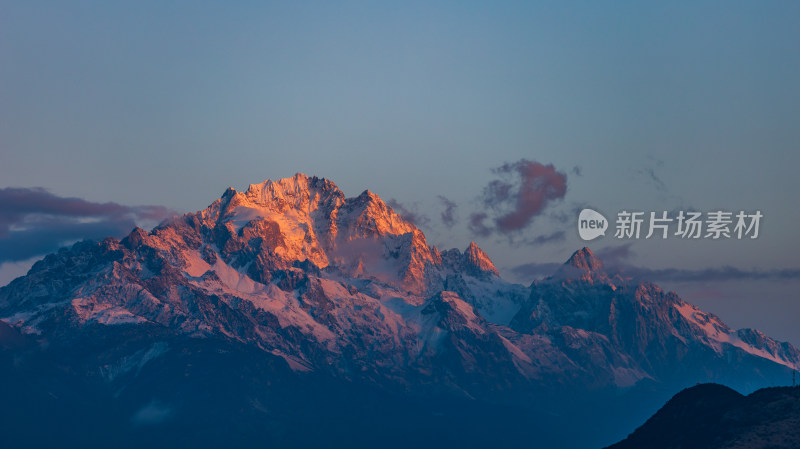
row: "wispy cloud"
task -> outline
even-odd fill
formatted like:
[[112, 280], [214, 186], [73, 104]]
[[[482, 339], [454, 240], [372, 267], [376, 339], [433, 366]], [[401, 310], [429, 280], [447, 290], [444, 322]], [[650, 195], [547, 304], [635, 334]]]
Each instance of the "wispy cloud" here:
[[582, 202], [571, 202], [568, 204], [564, 203], [560, 206], [551, 210], [548, 214], [549, 218], [560, 225], [575, 223], [581, 210], [591, 207], [588, 203]]
[[511, 268], [511, 272], [520, 279], [537, 279], [549, 276], [555, 273], [557, 269], [564, 264], [558, 263], [525, 263]]
[[633, 242], [630, 242], [619, 245], [602, 248], [596, 251], [596, 257], [603, 261], [604, 265], [611, 267], [615, 267], [626, 266], [628, 261], [634, 254], [632, 250]]
[[404, 205], [394, 198], [390, 198], [386, 203], [405, 220], [418, 227], [426, 226], [431, 221], [428, 217], [418, 211], [416, 205], [408, 206]]
[[565, 174], [556, 170], [552, 164], [546, 165], [533, 161], [522, 159], [513, 163], [507, 163], [492, 170], [499, 178], [492, 181], [484, 188], [481, 202], [486, 210], [474, 213], [470, 216], [469, 229], [477, 235], [486, 236], [494, 232], [510, 236], [528, 227], [536, 216], [540, 215], [551, 202], [561, 199], [565, 196], [567, 188], [567, 178]]
[[791, 268], [764, 270], [751, 270], [738, 268], [730, 266], [710, 267], [694, 269], [680, 268], [671, 268], [655, 269], [637, 266], [631, 264], [631, 259], [635, 254], [632, 249], [634, 243], [630, 242], [625, 244], [603, 248], [596, 252], [597, 257], [602, 260], [607, 271], [612, 274], [617, 273], [625, 277], [656, 282], [662, 281], [683, 282], [711, 282], [735, 280], [800, 280], [800, 269]]
[[658, 281], [691, 282], [711, 282], [737, 280], [800, 280], [800, 269], [749, 270], [728, 266], [711, 268], [695, 269], [668, 268], [664, 269], [630, 268], [620, 271], [623, 275], [645, 280]]
[[120, 237], [126, 234], [139, 223], [156, 223], [174, 214], [171, 210], [161, 206], [126, 206], [111, 202], [105, 203], [97, 203], [78, 198], [60, 197], [42, 188], [2, 188], [0, 192], [0, 263], [21, 261], [52, 252], [67, 243], [85, 239], [99, 239], [107, 237]]
[[[606, 265], [607, 271], [612, 275], [617, 273], [626, 278], [631, 278], [639, 281], [660, 282], [674, 282], [701, 283], [741, 280], [800, 280], [800, 269], [750, 270], [745, 270], [729, 266], [699, 269], [683, 269], [677, 268], [653, 269], [638, 267], [628, 267], [624, 269], [616, 270]], [[511, 268], [511, 272], [515, 274], [518, 278], [527, 279], [543, 278], [554, 274], [562, 264], [556, 263], [526, 263]]]
[[488, 226], [487, 226], [485, 222], [488, 218], [488, 214], [481, 212], [477, 213], [471, 213], [468, 224], [468, 229], [474, 234], [481, 237], [487, 237], [492, 234], [492, 229]]
[[650, 164], [638, 170], [638, 174], [643, 176], [648, 181], [654, 185], [658, 191], [666, 192], [667, 187], [658, 174], [658, 172], [664, 165], [664, 161], [660, 159], [651, 156], [647, 156]]
[[654, 184], [659, 191], [664, 191], [667, 189], [665, 184], [656, 173], [654, 168], [651, 167], [641, 168], [640, 173], [642, 174]]
[[440, 215], [441, 220], [443, 224], [449, 228], [452, 228], [456, 223], [458, 219], [456, 212], [457, 204], [453, 201], [449, 199], [442, 195], [438, 195], [437, 197], [442, 205], [443, 209]]
[[552, 242], [561, 241], [565, 240], [566, 236], [566, 232], [562, 230], [546, 234], [537, 236], [531, 239], [526, 239], [521, 242], [531, 246], [537, 246]]

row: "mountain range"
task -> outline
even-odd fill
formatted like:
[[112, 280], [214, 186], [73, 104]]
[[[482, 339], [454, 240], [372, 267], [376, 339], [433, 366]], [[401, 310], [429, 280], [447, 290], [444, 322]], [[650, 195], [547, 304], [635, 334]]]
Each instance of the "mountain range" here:
[[243, 193], [231, 188], [204, 210], [175, 218], [149, 231], [137, 228], [122, 240], [84, 241], [47, 256], [0, 291], [0, 393], [9, 398], [0, 411], [0, 429], [16, 447], [40, 447], [64, 443], [86, 446], [218, 447], [221, 443], [245, 447], [427, 447], [444, 446], [484, 447], [489, 444], [573, 447], [599, 447], [621, 439], [676, 391], [699, 382], [719, 382], [744, 391], [785, 383], [800, 366], [800, 350], [751, 329], [736, 330], [658, 286], [609, 272], [589, 248], [578, 249], [552, 276], [527, 286], [504, 281], [488, 255], [473, 242], [464, 249], [441, 250], [428, 243], [423, 233], [370, 191], [350, 199], [330, 180], [298, 174], [290, 178], [250, 185]]

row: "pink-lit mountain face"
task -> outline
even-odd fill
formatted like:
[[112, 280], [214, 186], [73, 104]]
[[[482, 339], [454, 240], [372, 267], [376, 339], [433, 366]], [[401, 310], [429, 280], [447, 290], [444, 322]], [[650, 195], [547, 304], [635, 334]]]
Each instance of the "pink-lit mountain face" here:
[[[9, 341], [24, 341], [4, 346], [10, 383], [59, 395], [73, 386], [121, 415], [110, 428], [125, 427], [144, 407], [167, 408], [166, 416], [192, 429], [198, 407], [216, 407], [230, 420], [287, 429], [302, 421], [302, 415], [281, 414], [280, 407], [310, 407], [323, 396], [335, 409], [343, 400], [330, 391], [347, 391], [349, 395], [391, 395], [395, 411], [426, 409], [429, 398], [545, 412], [557, 422], [542, 421], [542, 432], [561, 428], [557, 416], [591, 412], [587, 404], [599, 398], [614, 397], [624, 411], [625, 400], [658, 403], [676, 387], [712, 380], [747, 390], [783, 381], [800, 365], [799, 350], [752, 330], [732, 330], [718, 319], [652, 284], [633, 282], [604, 271], [602, 262], [587, 248], [577, 251], [555, 275], [528, 287], [503, 281], [488, 255], [473, 242], [464, 250], [441, 251], [428, 243], [423, 233], [369, 191], [349, 199], [329, 180], [300, 175], [250, 186], [244, 193], [229, 189], [206, 209], [164, 224], [149, 232], [137, 228], [121, 241], [84, 242], [46, 257], [23, 276], [0, 290], [0, 317]], [[49, 408], [49, 396], [36, 394], [19, 399]], [[309, 385], [330, 385], [324, 392], [308, 397]], [[364, 417], [351, 410], [344, 424], [344, 428]], [[628, 427], [606, 430], [609, 443]], [[73, 399], [92, 410], [93, 404], [79, 395]], [[405, 415], [407, 426], [427, 426]], [[225, 399], [207, 399], [209, 387]], [[452, 426], [472, 427], [468, 416]], [[507, 435], [527, 438], [526, 431], [517, 429]], [[290, 397], [306, 398], [302, 406]]]

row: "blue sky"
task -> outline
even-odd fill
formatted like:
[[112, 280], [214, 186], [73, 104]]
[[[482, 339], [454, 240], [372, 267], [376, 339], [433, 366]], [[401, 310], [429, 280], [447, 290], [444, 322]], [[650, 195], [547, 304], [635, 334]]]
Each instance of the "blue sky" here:
[[[0, 2], [0, 187], [43, 187], [56, 196], [129, 206], [156, 205], [182, 212], [201, 210], [227, 188], [304, 173], [330, 178], [352, 197], [367, 188], [429, 219], [419, 224], [434, 245], [463, 248], [474, 239], [489, 253], [505, 276], [526, 283], [532, 279], [513, 269], [524, 264], [561, 262], [582, 245], [572, 221], [557, 220], [585, 204], [612, 215], [621, 210], [761, 210], [764, 214], [760, 238], [752, 241], [619, 241], [606, 237], [588, 245], [599, 252], [624, 245], [625, 263], [652, 269], [677, 268], [701, 271], [729, 266], [762, 272], [800, 268], [797, 201], [800, 130], [800, 5], [796, 2], [228, 2]], [[798, 278], [770, 276], [750, 279], [668, 280], [661, 282], [737, 327], [754, 326], [800, 345]], [[476, 236], [467, 226], [470, 215], [486, 209], [480, 200], [497, 167], [525, 159], [548, 165], [566, 176], [566, 194], [551, 202], [515, 235]], [[451, 229], [441, 223], [439, 194], [456, 203], [457, 223]], [[137, 209], [115, 209], [111, 230], [138, 220]], [[0, 284], [25, 267], [22, 263], [0, 265]], [[563, 231], [563, 238], [536, 245], [520, 244]]]

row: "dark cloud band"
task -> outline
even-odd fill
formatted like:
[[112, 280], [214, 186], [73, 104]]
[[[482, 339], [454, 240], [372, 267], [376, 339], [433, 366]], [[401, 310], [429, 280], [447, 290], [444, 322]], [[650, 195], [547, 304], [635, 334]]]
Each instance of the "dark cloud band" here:
[[2, 188], [0, 192], [0, 263], [21, 261], [52, 252], [65, 244], [83, 239], [101, 239], [107, 237], [120, 237], [126, 234], [139, 223], [160, 221], [174, 214], [171, 210], [161, 206], [126, 206], [111, 202], [105, 203], [97, 203], [78, 198], [60, 197], [42, 188]]

